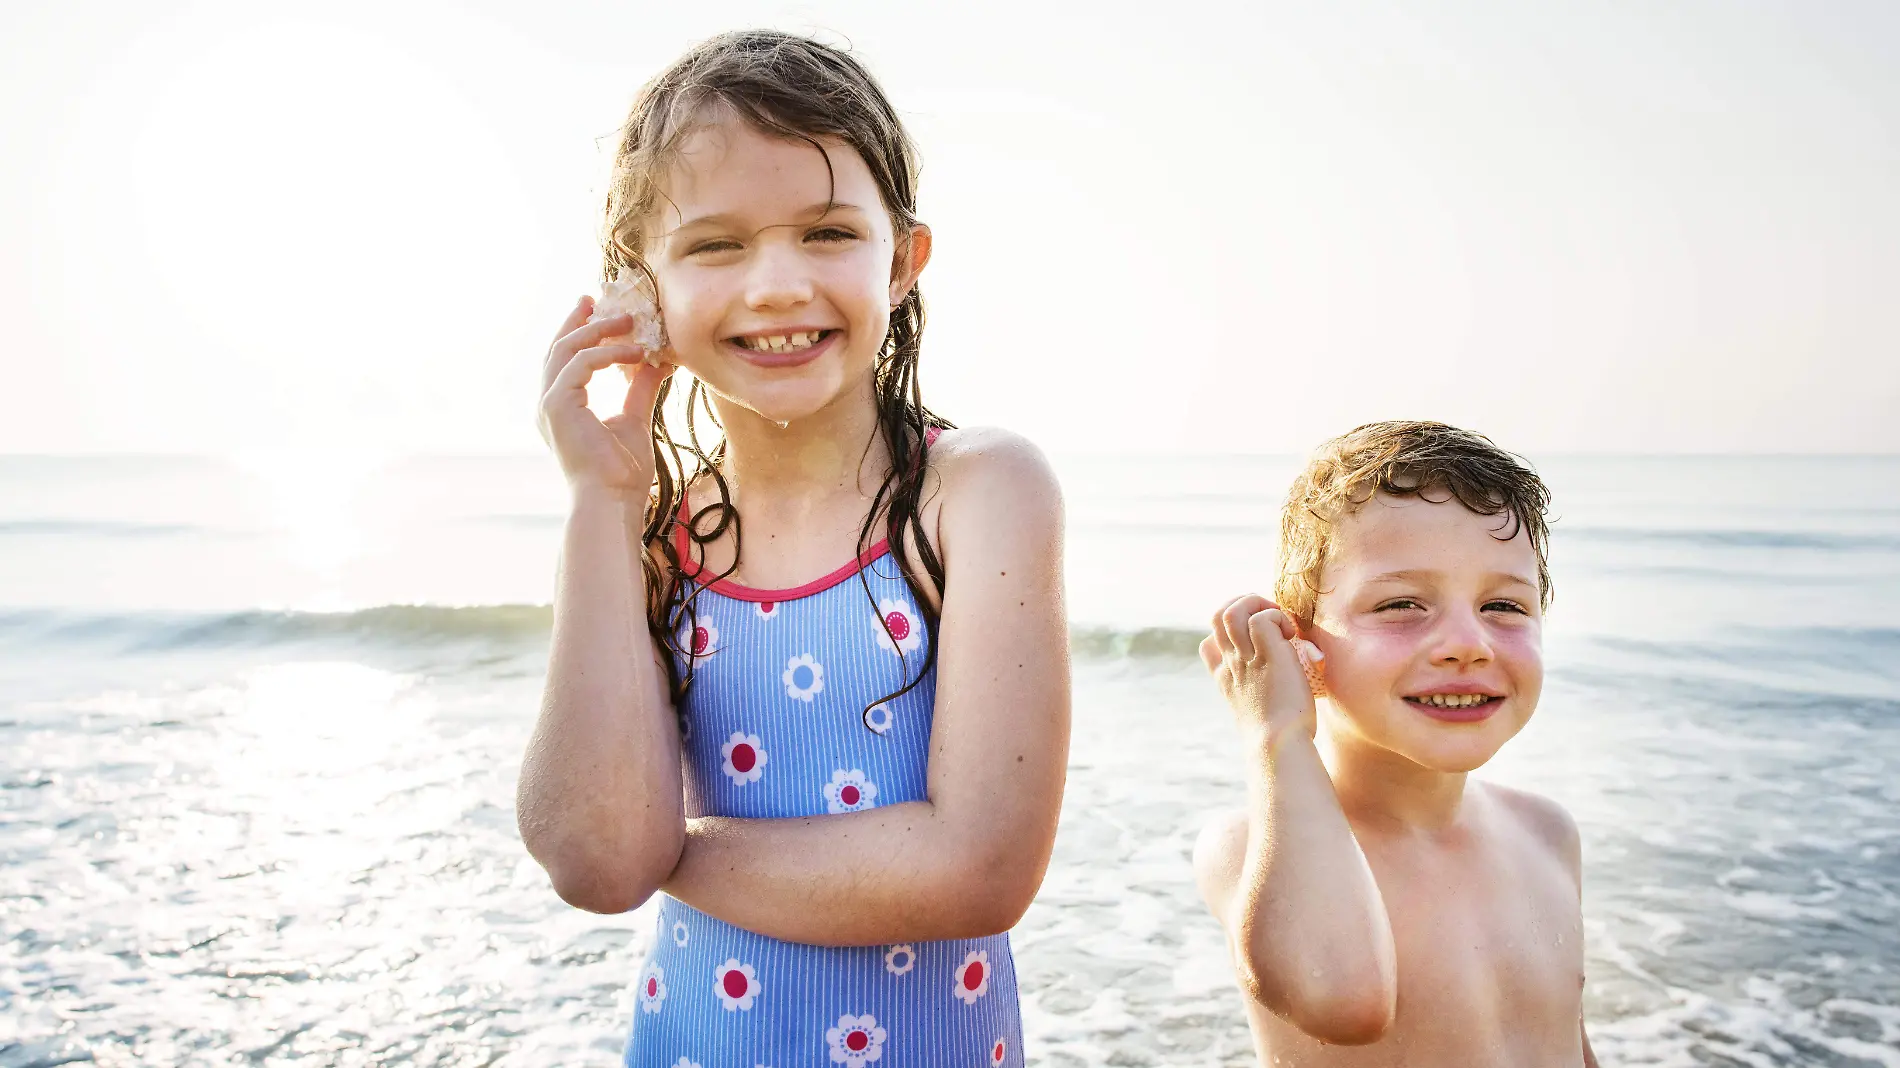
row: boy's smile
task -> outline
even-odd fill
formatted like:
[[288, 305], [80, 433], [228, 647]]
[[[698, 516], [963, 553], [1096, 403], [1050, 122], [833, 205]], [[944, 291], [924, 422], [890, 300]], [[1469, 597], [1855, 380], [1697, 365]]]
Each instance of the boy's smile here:
[[1327, 561], [1310, 637], [1325, 655], [1329, 729], [1339, 741], [1361, 740], [1439, 772], [1466, 772], [1483, 764], [1529, 720], [1541, 690], [1541, 615], [1536, 554], [1522, 530], [1513, 532], [1510, 516], [1480, 516], [1457, 502], [1379, 495], [1342, 519]]

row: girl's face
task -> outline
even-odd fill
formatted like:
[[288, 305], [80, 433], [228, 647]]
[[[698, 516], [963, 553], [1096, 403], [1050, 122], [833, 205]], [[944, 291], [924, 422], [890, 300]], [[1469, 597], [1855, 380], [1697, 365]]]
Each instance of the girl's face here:
[[888, 329], [891, 310], [911, 288], [929, 255], [928, 229], [897, 235], [877, 185], [862, 157], [841, 142], [820, 141], [821, 147], [765, 135], [741, 120], [730, 119], [709, 125], [689, 137], [663, 185], [660, 210], [648, 222], [647, 259], [659, 282], [661, 309], [674, 360], [729, 402], [778, 424], [807, 418], [845, 397], [867, 397], [871, 371]]

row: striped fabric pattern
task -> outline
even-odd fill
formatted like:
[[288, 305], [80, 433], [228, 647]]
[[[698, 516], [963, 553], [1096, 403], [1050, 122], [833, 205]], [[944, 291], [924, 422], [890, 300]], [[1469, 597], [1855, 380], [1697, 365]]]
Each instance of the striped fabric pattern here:
[[[687, 814], [771, 818], [846, 812], [924, 798], [935, 688], [934, 670], [906, 695], [880, 702], [921, 670], [927, 650], [925, 627], [894, 561], [880, 545], [862, 569], [845, 568], [820, 582], [791, 591], [763, 591], [717, 582], [698, 595], [695, 631], [680, 642], [695, 655], [693, 682], [684, 700]], [[663, 899], [653, 951], [636, 979], [634, 1022], [625, 1057], [628, 1068], [787, 1068], [794, 1065], [907, 1066], [1023, 1064], [1015, 971], [1007, 936], [872, 947], [817, 947], [776, 940], [729, 925], [669, 897]]]

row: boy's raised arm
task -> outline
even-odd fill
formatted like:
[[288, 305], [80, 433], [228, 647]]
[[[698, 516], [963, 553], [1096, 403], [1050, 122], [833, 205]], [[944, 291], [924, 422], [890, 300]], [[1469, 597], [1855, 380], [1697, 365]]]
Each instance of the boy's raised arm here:
[[1395, 1017], [1397, 983], [1396, 956], [1389, 922], [1376, 881], [1344, 815], [1314, 742], [1316, 719], [1313, 695], [1291, 642], [1292, 624], [1273, 602], [1253, 594], [1230, 603], [1216, 617], [1200, 651], [1239, 721], [1249, 775], [1246, 819], [1208, 830], [1197, 849], [1196, 864], [1210, 906], [1227, 930], [1237, 971], [1249, 996], [1311, 1036], [1336, 1044], [1365, 1044], [1381, 1038]]

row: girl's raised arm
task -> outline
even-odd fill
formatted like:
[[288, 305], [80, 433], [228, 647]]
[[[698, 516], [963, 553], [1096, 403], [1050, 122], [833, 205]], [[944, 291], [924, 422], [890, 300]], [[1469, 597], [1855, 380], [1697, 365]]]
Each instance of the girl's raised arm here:
[[632, 326], [626, 315], [586, 324], [592, 305], [585, 298], [564, 323], [545, 363], [540, 423], [568, 481], [572, 497], [558, 570], [550, 660], [542, 707], [523, 761], [517, 796], [518, 825], [528, 852], [545, 867], [559, 896], [577, 907], [603, 913], [632, 909], [653, 893], [677, 863], [684, 835], [679, 737], [664, 668], [648, 629], [640, 531], [654, 463], [648, 430], [656, 391], [671, 367], [642, 366], [630, 383], [623, 411], [602, 422], [586, 406], [586, 386], [593, 373], [614, 364], [638, 364], [647, 354], [617, 338]]
[[944, 494], [936, 529], [947, 572], [938, 640], [938, 676], [926, 799], [853, 813], [792, 819], [701, 818], [689, 821], [686, 847], [665, 890], [696, 908], [756, 933], [807, 944], [856, 945], [977, 937], [1005, 931], [1017, 922], [1038, 890], [1053, 846], [1067, 759], [1070, 701], [1067, 624], [1061, 577], [1062, 511], [1059, 487], [1043, 456], [1028, 442], [1000, 432], [961, 431], [932, 454]]

